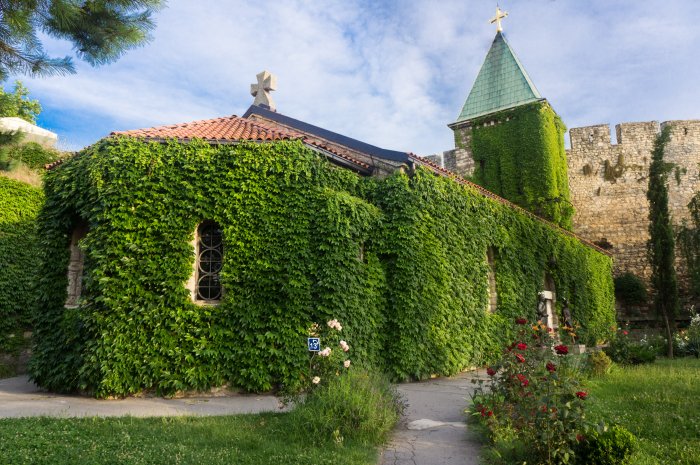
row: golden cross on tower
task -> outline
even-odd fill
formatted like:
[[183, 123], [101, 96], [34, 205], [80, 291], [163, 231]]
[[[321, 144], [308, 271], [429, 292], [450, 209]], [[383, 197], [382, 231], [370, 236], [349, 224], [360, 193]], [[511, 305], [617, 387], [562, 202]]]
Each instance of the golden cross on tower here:
[[496, 13], [495, 17], [490, 20], [490, 24], [496, 23], [497, 28], [497, 32], [502, 32], [503, 28], [502, 30], [501, 19], [502, 19], [508, 16], [508, 12], [500, 10], [500, 9], [497, 5]]

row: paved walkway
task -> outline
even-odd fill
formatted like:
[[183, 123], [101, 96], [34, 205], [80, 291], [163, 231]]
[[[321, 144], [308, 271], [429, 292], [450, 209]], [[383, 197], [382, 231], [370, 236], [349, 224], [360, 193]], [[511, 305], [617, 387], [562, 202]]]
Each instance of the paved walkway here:
[[189, 397], [174, 399], [151, 397], [130, 398], [114, 400], [100, 400], [92, 398], [54, 394], [43, 391], [30, 382], [26, 376], [0, 379], [0, 417], [22, 417], [41, 416], [64, 417], [101, 416], [132, 416], [137, 417], [195, 415], [205, 416], [212, 415], [223, 415], [243, 413], [255, 413], [263, 411], [278, 411], [280, 406], [279, 399], [271, 395], [245, 395], [228, 393], [224, 396]]
[[[380, 465], [477, 465], [480, 443], [467, 429], [463, 412], [474, 386], [470, 381], [476, 374], [468, 372], [451, 378], [439, 378], [422, 382], [401, 384], [397, 387], [408, 403], [405, 417], [394, 431], [392, 439], [382, 452], [379, 461]], [[128, 415], [137, 417], [193, 415], [222, 415], [268, 411], [278, 411], [280, 407], [279, 399], [270, 395], [246, 395], [227, 393], [222, 396], [193, 397], [170, 399], [144, 397], [113, 400], [100, 400], [84, 397], [53, 394], [39, 389], [24, 376], [5, 379], [0, 379], [0, 418], [11, 418], [37, 416], [68, 417], [99, 416], [123, 416]]]
[[468, 372], [449, 378], [439, 378], [417, 383], [399, 384], [398, 389], [409, 403], [405, 417], [395, 430], [392, 439], [383, 452], [378, 462], [382, 465], [478, 465], [479, 459], [480, 443], [475, 436], [468, 431], [463, 411], [466, 407], [474, 386], [470, 380], [475, 377], [475, 372]]

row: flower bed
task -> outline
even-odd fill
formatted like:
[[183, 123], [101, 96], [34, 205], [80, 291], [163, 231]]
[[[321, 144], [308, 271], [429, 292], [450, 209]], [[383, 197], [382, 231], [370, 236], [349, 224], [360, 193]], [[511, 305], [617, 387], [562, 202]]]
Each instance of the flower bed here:
[[[468, 412], [484, 426], [501, 461], [506, 462], [514, 461], [531, 463], [560, 464], [573, 463], [585, 456], [591, 457], [586, 451], [599, 450], [598, 442], [609, 440], [608, 428], [602, 424], [595, 427], [586, 421], [585, 410], [590, 397], [582, 382], [585, 357], [571, 354], [568, 346], [560, 342], [550, 329], [540, 322], [530, 326], [525, 319], [519, 318], [516, 322], [516, 337], [504, 351], [500, 363], [487, 368], [488, 381], [478, 380], [479, 385], [473, 397], [473, 406]], [[634, 446], [631, 440], [611, 450], [611, 455], [616, 454], [626, 458]], [[615, 435], [627, 438], [624, 434], [618, 434], [619, 428], [615, 427]]]

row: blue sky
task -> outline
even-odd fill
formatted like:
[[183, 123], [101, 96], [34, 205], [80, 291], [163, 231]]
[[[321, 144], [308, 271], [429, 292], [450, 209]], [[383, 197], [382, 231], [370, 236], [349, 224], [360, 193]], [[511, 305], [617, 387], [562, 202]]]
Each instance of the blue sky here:
[[[495, 27], [487, 22], [495, 13], [495, 1], [463, 0], [418, 1], [325, 0], [305, 1], [170, 0], [167, 7], [154, 15], [157, 25], [152, 43], [130, 52], [114, 64], [95, 68], [76, 60], [77, 75], [36, 79], [18, 76], [9, 79], [20, 78], [44, 107], [38, 123], [59, 134], [61, 148], [76, 150], [116, 131], [244, 113], [254, 98], [248, 93], [257, 73], [265, 68], [278, 76], [278, 90], [272, 94], [280, 113], [383, 147], [426, 155], [453, 148], [452, 133], [446, 126], [457, 118], [495, 34]], [[630, 121], [700, 119], [700, 2], [693, 0], [582, 1], [578, 0], [502, 0], [500, 7], [510, 13], [503, 23], [505, 35], [543, 97], [547, 98], [569, 127]], [[52, 55], [71, 55], [71, 44], [46, 38], [45, 47]]]

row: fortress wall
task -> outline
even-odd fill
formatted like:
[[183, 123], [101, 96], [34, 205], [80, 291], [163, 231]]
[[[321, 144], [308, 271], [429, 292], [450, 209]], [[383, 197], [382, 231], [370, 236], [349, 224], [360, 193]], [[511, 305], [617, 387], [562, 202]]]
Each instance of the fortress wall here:
[[[679, 225], [684, 218], [688, 218], [687, 205], [695, 192], [700, 191], [700, 121], [672, 121], [661, 124], [657, 122], [624, 123], [616, 126], [616, 144], [611, 144], [609, 124], [570, 129], [571, 149], [567, 151], [569, 180], [572, 202], [576, 210], [574, 218], [574, 231], [591, 241], [610, 245], [615, 261], [615, 273], [619, 274], [629, 271], [648, 281], [651, 271], [646, 256], [646, 245], [648, 238], [648, 202], [646, 195], [648, 184], [648, 173], [654, 142], [662, 126], [672, 126], [669, 143], [665, 147], [665, 161], [675, 165], [669, 176], [669, 206], [674, 224]], [[679, 261], [678, 265], [683, 282], [682, 265]]]

